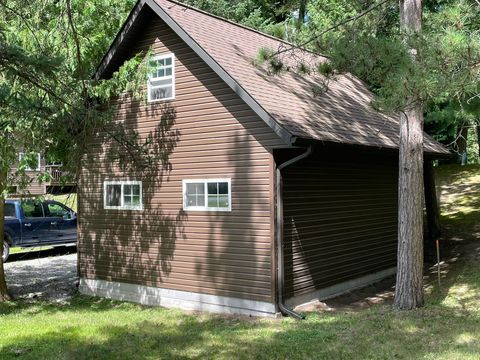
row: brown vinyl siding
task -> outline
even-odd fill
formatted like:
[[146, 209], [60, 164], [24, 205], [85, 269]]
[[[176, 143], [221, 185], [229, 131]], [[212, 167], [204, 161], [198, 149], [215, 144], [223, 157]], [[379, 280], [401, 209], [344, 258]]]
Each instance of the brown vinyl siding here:
[[46, 184], [44, 183], [40, 183], [34, 179], [33, 179], [31, 183], [24, 189], [20, 190], [18, 185], [15, 184], [11, 187], [15, 190], [14, 194], [13, 192], [8, 195], [10, 196], [23, 196], [34, 195], [32, 196], [45, 195], [46, 193]]
[[287, 298], [304, 294], [365, 275], [395, 266], [397, 243], [397, 183], [398, 173], [397, 158], [376, 152], [348, 151], [329, 151], [321, 148], [310, 157], [283, 170], [284, 192], [284, 225], [286, 289]]
[[[117, 115], [118, 121], [137, 131], [144, 140], [150, 136], [153, 140], [152, 150], [156, 155], [158, 163], [143, 170], [124, 168], [123, 163], [111, 157], [123, 152], [121, 146], [108, 142], [102, 133], [92, 143], [92, 161], [86, 161], [82, 171], [79, 189], [79, 257], [81, 277], [131, 283], [172, 289], [273, 302], [272, 223], [272, 147], [285, 146], [274, 133], [193, 51], [160, 20], [152, 19], [145, 29], [132, 53], [145, 50], [152, 46], [155, 54], [175, 53], [176, 97], [174, 101], [152, 104], [126, 99], [120, 100]], [[232, 192], [232, 212], [183, 211], [182, 179], [231, 178]], [[144, 211], [103, 210], [103, 180], [142, 180]]]
[[[11, 184], [17, 189], [17, 193], [12, 195], [35, 195], [33, 196], [42, 195], [46, 195], [46, 189], [47, 183], [40, 183], [37, 179], [40, 172], [45, 172], [45, 158], [42, 156], [40, 160], [40, 171], [26, 171], [25, 174], [31, 179], [29, 184], [26, 188], [19, 191], [18, 185], [14, 183], [15, 184]], [[12, 169], [11, 173], [13, 177], [13, 175], [17, 169], [18, 164], [14, 164], [16, 165]]]
[[30, 184], [25, 191], [30, 194], [33, 195], [42, 195], [46, 194], [46, 184], [44, 183], [39, 183], [38, 181], [34, 180], [30, 183]]

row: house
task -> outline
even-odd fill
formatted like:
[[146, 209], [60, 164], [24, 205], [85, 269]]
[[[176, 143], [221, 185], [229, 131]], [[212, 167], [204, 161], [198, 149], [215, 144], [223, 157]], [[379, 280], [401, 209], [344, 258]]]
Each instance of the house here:
[[[69, 193], [74, 192], [76, 185], [73, 180], [65, 181], [62, 177], [62, 164], [54, 163], [50, 163], [46, 161], [45, 156], [40, 153], [33, 154], [31, 163], [27, 167], [23, 175], [17, 174], [17, 168], [24, 158], [24, 152], [19, 152], [17, 162], [9, 174], [10, 181], [13, 185], [9, 187], [9, 197], [38, 196], [49, 194]], [[50, 181], [39, 181], [39, 175], [48, 173], [50, 176]]]
[[[17, 196], [27, 194], [35, 196], [40, 195], [44, 195], [46, 192], [46, 184], [39, 181], [38, 178], [39, 174], [45, 171], [46, 165], [44, 157], [39, 152], [32, 157], [32, 161], [25, 170], [25, 176], [21, 178], [16, 175], [18, 164], [24, 159], [24, 153], [20, 152], [18, 154], [18, 162], [12, 169], [9, 176], [13, 184], [9, 189], [9, 196]], [[20, 183], [23, 183], [21, 187]]]
[[[125, 60], [138, 53], [153, 48], [152, 70], [146, 83], [148, 98], [141, 102], [127, 95], [117, 100], [116, 120], [118, 125], [136, 131], [145, 139], [149, 139], [158, 164], [140, 169], [115, 157], [123, 150], [102, 133], [94, 140], [91, 149], [92, 159], [83, 162], [79, 185], [79, 263], [80, 289], [82, 293], [149, 304], [187, 309], [269, 316], [279, 311], [292, 314], [292, 307], [316, 298], [324, 298], [376, 281], [395, 272], [397, 236], [398, 124], [396, 119], [373, 111], [369, 105], [372, 95], [361, 81], [350, 75], [339, 76], [323, 94], [313, 91], [320, 80], [313, 75], [298, 75], [291, 71], [269, 77], [265, 69], [251, 64], [260, 47], [285, 48], [290, 44], [174, 1], [162, 0], [139, 0], [97, 70], [96, 79], [109, 78]], [[424, 151], [427, 160], [448, 154], [441, 145], [427, 137]], [[302, 56], [322, 62], [322, 57], [301, 51]]]

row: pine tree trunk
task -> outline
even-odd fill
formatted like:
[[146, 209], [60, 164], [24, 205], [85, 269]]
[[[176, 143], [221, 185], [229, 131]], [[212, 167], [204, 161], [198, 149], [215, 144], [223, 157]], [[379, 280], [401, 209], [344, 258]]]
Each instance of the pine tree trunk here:
[[[398, 244], [397, 274], [394, 305], [395, 308], [404, 310], [417, 308], [423, 305], [423, 213], [422, 194], [424, 186], [423, 179], [423, 109], [422, 104], [413, 94], [407, 103], [413, 104], [400, 115], [399, 175], [399, 189]], [[400, 21], [401, 29], [407, 37], [421, 31], [421, 25], [422, 7], [421, 0], [400, 0]], [[415, 57], [416, 49], [411, 49], [412, 56]]]
[[477, 137], [478, 149], [479, 163], [480, 161], [480, 119], [479, 119], [475, 122], [476, 126], [476, 131]]
[[423, 113], [422, 109], [418, 107], [401, 114], [400, 125], [399, 190], [398, 253], [395, 299], [394, 306], [399, 309], [412, 309], [423, 305], [423, 209], [422, 202], [423, 180]]
[[[3, 261], [2, 257], [3, 251], [4, 229], [4, 215], [5, 205], [4, 207], [5, 202], [4, 198], [0, 196], [0, 256], [0, 302], [11, 299], [8, 293], [5, 277]], [[7, 178], [6, 174], [0, 174], [0, 194], [6, 187], [6, 178]]]
[[298, 19], [297, 24], [297, 28], [299, 28], [304, 24], [306, 12], [307, 0], [300, 0], [299, 9]]
[[468, 127], [468, 123], [464, 122], [461, 126], [459, 131], [458, 132], [456, 146], [457, 144], [457, 149], [459, 156], [459, 161], [461, 165], [466, 165], [467, 157], [467, 149]]

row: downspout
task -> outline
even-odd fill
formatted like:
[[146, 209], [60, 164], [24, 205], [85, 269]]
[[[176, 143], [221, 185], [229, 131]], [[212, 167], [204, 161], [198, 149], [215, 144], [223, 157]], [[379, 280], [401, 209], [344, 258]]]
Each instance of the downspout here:
[[285, 162], [277, 166], [276, 171], [276, 189], [277, 207], [276, 218], [277, 246], [277, 283], [278, 295], [277, 305], [282, 314], [291, 316], [297, 319], [304, 319], [305, 315], [296, 312], [286, 307], [284, 303], [284, 249], [283, 226], [283, 183], [281, 170], [309, 156], [313, 152], [313, 147], [310, 145], [304, 153]]

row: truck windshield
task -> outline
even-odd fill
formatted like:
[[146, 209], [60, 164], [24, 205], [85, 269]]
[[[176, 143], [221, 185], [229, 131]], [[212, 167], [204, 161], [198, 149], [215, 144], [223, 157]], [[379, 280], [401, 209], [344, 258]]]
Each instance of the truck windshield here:
[[5, 217], [16, 217], [15, 208], [14, 204], [5, 204]]

